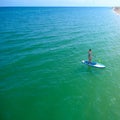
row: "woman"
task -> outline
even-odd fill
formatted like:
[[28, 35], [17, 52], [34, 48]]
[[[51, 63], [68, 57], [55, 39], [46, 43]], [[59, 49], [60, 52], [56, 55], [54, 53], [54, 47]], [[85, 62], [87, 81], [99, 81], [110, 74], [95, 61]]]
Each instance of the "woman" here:
[[93, 50], [89, 49], [88, 54], [88, 58], [89, 64], [92, 60], [92, 51]]

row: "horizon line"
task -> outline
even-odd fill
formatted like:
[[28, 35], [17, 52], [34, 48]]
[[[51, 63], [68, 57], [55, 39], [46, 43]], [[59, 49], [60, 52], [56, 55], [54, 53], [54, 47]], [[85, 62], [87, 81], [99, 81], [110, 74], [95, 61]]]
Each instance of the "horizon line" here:
[[16, 5], [18, 6], [0, 6], [1, 7], [120, 7], [120, 6], [46, 6], [48, 5], [44, 6], [20, 6]]

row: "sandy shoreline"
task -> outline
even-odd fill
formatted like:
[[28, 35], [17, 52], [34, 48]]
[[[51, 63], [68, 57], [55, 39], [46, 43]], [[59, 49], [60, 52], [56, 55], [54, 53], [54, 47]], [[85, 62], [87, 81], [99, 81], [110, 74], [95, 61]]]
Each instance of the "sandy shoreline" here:
[[113, 7], [113, 11], [117, 14], [120, 15], [120, 7]]

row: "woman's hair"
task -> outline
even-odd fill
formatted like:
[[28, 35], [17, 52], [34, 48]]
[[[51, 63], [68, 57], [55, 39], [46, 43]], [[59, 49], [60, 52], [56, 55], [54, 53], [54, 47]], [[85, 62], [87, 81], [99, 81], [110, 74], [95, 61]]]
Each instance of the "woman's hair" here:
[[91, 51], [91, 49], [88, 50]]

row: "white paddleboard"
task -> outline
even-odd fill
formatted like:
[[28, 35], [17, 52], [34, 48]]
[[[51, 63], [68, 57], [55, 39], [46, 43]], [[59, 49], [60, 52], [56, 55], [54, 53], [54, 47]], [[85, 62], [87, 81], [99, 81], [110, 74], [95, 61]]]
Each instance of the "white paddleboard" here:
[[105, 68], [105, 65], [104, 65], [100, 63], [94, 62], [90, 62], [86, 60], [82, 60], [82, 63], [93, 67], [101, 68]]

